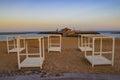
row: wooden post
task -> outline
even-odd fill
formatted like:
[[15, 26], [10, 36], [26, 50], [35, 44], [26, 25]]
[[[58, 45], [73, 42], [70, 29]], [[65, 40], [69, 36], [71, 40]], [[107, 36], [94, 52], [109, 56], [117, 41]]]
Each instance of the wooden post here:
[[61, 34], [60, 37], [60, 54], [61, 52], [61, 46], [62, 42], [61, 44], [62, 39], [61, 41]]
[[92, 43], [93, 41], [93, 45], [92, 56], [92, 67], [94, 67], [94, 58], [95, 46], [95, 38], [93, 37], [92, 41], [93, 39]]
[[41, 38], [37, 39], [39, 40], [39, 52], [41, 58], [42, 56], [41, 47], [42, 49], [41, 44]]
[[78, 49], [80, 46], [79, 47], [80, 44], [79, 36], [80, 37], [78, 34]]
[[81, 34], [81, 47], [83, 47], [83, 36]]
[[102, 56], [102, 49], [103, 45], [102, 47], [102, 40], [104, 39], [100, 38], [100, 56]]
[[20, 64], [20, 54], [19, 50], [20, 46], [19, 48], [20, 42], [19, 38], [17, 38], [17, 45], [16, 43], [17, 47], [17, 51], [18, 63], [18, 68], [21, 69]]
[[49, 40], [50, 36], [48, 34], [48, 53], [49, 53], [50, 41]]
[[85, 57], [87, 54], [87, 47], [86, 49], [87, 45], [87, 38], [85, 38], [84, 42], [85, 40], [85, 47], [84, 45], [85, 49]]
[[26, 58], [28, 58], [28, 43], [26, 41]]
[[8, 41], [8, 35], [7, 38], [7, 50], [9, 54], [9, 41], [8, 43], [9, 39]]
[[42, 45], [43, 47], [43, 59], [45, 59], [45, 55], [44, 48], [44, 38], [42, 39], [43, 43]]
[[112, 50], [112, 67], [114, 64], [114, 56], [115, 44], [115, 38], [113, 36], [112, 41], [113, 39]]

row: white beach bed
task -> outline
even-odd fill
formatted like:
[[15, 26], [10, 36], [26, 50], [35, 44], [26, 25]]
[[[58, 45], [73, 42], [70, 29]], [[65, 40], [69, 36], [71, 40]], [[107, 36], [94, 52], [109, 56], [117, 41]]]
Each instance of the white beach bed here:
[[[95, 65], [108, 65], [109, 64], [113, 66], [114, 64], [114, 53], [115, 39], [114, 37], [105, 36], [97, 35], [81, 35], [81, 40], [80, 40], [78, 36], [78, 47], [80, 50], [85, 52], [85, 59], [87, 59], [92, 65], [93, 68], [94, 66]], [[103, 51], [103, 43], [104, 39], [111, 40], [111, 45], [108, 45], [112, 47], [111, 48], [109, 51]], [[97, 40], [100, 41], [100, 44], [98, 45], [100, 49], [99, 50], [99, 51], [94, 50], [96, 49], [95, 46], [96, 43], [95, 43]], [[111, 59], [108, 58], [103, 55], [104, 54], [106, 54], [111, 55]], [[89, 51], [93, 53], [91, 55], [89, 54], [88, 56], [87, 52]], [[81, 46], [80, 44], [79, 40], [80, 41], [81, 41]], [[83, 41], [84, 39], [84, 43]]]
[[18, 45], [20, 46], [18, 50], [17, 45], [17, 38], [23, 36], [21, 35], [9, 35], [6, 37], [7, 41], [6, 39], [7, 45], [7, 49], [8, 53], [13, 52], [17, 52], [17, 51], [21, 52], [21, 51], [25, 50], [25, 45], [25, 40], [20, 41], [21, 44], [22, 42], [24, 45], [20, 45], [22, 44]]
[[61, 52], [61, 35], [59, 34], [49, 34], [48, 37], [48, 52], [53, 51], [57, 51]]
[[[19, 43], [21, 39], [23, 39], [28, 40], [25, 42], [26, 46], [26, 53], [22, 53], [18, 51], [17, 58], [18, 56], [18, 68], [21, 69], [21, 67], [40, 67], [42, 70], [42, 66], [45, 58], [44, 47], [44, 38], [42, 37], [20, 37], [22, 38], [18, 38], [17, 41], [18, 45], [21, 45]], [[35, 53], [31, 53], [28, 48], [28, 45], [31, 43], [27, 42], [29, 40], [32, 39], [33, 41], [33, 39], [39, 43], [34, 44], [39, 47], [35, 47], [39, 50], [36, 51], [39, 51]], [[21, 60], [22, 56], [26, 57], [23, 59], [25, 60]]]

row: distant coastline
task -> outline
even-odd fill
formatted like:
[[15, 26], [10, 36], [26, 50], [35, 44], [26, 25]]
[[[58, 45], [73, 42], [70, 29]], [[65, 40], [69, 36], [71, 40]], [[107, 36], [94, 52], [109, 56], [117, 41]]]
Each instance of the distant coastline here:
[[0, 35], [4, 35], [17, 34], [29, 34], [36, 33], [40, 33], [38, 32], [0, 32]]
[[58, 29], [51, 31], [31, 31], [27, 32], [29, 31], [19, 32], [0, 32], [0, 35], [6, 35], [19, 34], [60, 34], [67, 37], [68, 36], [72, 36], [72, 37], [77, 35], [80, 34], [98, 34], [105, 33], [116, 34], [120, 34], [120, 31], [99, 31], [85, 30], [87, 31], [79, 30], [73, 30], [68, 27], [64, 27], [66, 28], [63, 28], [59, 30]]
[[67, 30], [64, 29], [63, 31], [38, 31], [34, 32], [36, 31], [31, 32], [33, 31], [29, 32], [0, 32], [0, 41], [5, 41], [6, 40], [6, 36], [8, 35], [12, 35], [21, 34], [27, 36], [42, 36], [47, 37], [49, 33], [50, 34], [60, 34], [64, 37], [78, 37], [78, 34], [99, 34], [109, 36], [114, 36], [116, 38], [120, 38], [120, 31], [73, 31], [69, 29]]
[[[38, 34], [63, 34], [61, 32], [53, 31], [38, 31], [34, 32], [36, 31], [31, 32], [33, 31], [29, 32], [25, 31], [26, 32], [0, 32], [0, 35], [8, 35], [12, 34], [10, 35], [15, 34], [35, 34], [33, 33]], [[82, 31], [78, 32], [80, 31], [75, 31], [76, 34], [81, 34], [79, 33], [84, 34], [84, 33], [88, 34], [92, 33], [95, 34], [98, 33], [96, 34], [105, 33], [109, 33], [116, 34], [120, 34], [120, 31]]]
[[[24, 32], [0, 32], [0, 35], [4, 35], [15, 34], [33, 34], [31, 33], [35, 34], [33, 33], [42, 34], [62, 34], [62, 33], [55, 31], [32, 31], [30, 32], [26, 31]], [[77, 33], [109, 33], [116, 34], [120, 34], [120, 31], [74, 31]]]

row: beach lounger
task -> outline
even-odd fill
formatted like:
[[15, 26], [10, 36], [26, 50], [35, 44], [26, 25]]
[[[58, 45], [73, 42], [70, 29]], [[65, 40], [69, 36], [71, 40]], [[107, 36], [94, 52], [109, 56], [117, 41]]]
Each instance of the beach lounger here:
[[[92, 65], [93, 68], [95, 64], [96, 65], [108, 65], [109, 64], [113, 66], [114, 64], [114, 49], [115, 41], [114, 37], [105, 36], [99, 35], [84, 35], [81, 37], [85, 37], [85, 41], [87, 45], [89, 42], [88, 40], [87, 42], [88, 38], [91, 38], [92, 45], [91, 48], [92, 49], [88, 48], [90, 46], [86, 45], [83, 47], [87, 47], [81, 51], [84, 51], [85, 53], [85, 57]], [[103, 44], [104, 40], [111, 40], [111, 45], [105, 45]], [[105, 46], [110, 46], [112, 47], [108, 50], [104, 50]], [[96, 51], [96, 45], [100, 46], [99, 47], [98, 51], [97, 49]], [[88, 50], [89, 51], [93, 52], [91, 54], [87, 54]], [[110, 57], [110, 58], [104, 55], [106, 54], [112, 57]], [[96, 44], [97, 41], [99, 44]], [[104, 49], [103, 47], [104, 45]]]
[[62, 38], [60, 34], [49, 34], [48, 37], [48, 52], [53, 51], [57, 51], [61, 52], [61, 38]]
[[79, 34], [78, 37], [78, 48], [82, 51], [92, 51], [92, 42], [91, 38], [85, 36], [92, 36], [97, 34]]
[[[25, 37], [23, 38], [19, 38], [17, 42], [18, 42], [18, 50], [19, 48], [20, 43], [19, 45], [19, 43], [21, 39], [25, 39], [26, 40], [25, 45], [26, 43], [26, 52], [24, 53], [22, 53], [18, 51], [17, 58], [18, 56], [18, 68], [21, 69], [23, 67], [40, 67], [42, 70], [42, 66], [45, 58], [44, 49], [44, 38], [42, 37]], [[32, 44], [28, 41], [30, 40], [31, 40], [31, 39], [35, 41], [33, 42], [37, 42], [33, 45], [36, 46], [31, 48], [30, 46], [27, 45]], [[33, 48], [33, 50], [35, 47], [35, 50], [32, 51], [34, 52], [32, 52], [29, 50]], [[24, 59], [22, 58], [25, 57]]]
[[9, 35], [6, 37], [7, 41], [6, 39], [7, 45], [7, 49], [8, 53], [13, 52], [21, 51], [25, 50], [25, 40], [20, 41], [20, 43], [24, 43], [24, 45], [20, 45], [19, 51], [17, 48], [17, 41], [16, 41], [18, 37], [21, 37], [23, 35]]

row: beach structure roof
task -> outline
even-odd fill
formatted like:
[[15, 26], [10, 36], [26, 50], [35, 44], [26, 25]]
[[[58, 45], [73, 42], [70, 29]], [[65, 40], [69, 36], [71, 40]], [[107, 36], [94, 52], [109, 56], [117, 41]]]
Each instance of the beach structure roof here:
[[63, 32], [69, 31], [73, 31], [71, 29], [66, 27], [66, 28], [61, 29], [60, 32], [65, 33]]

